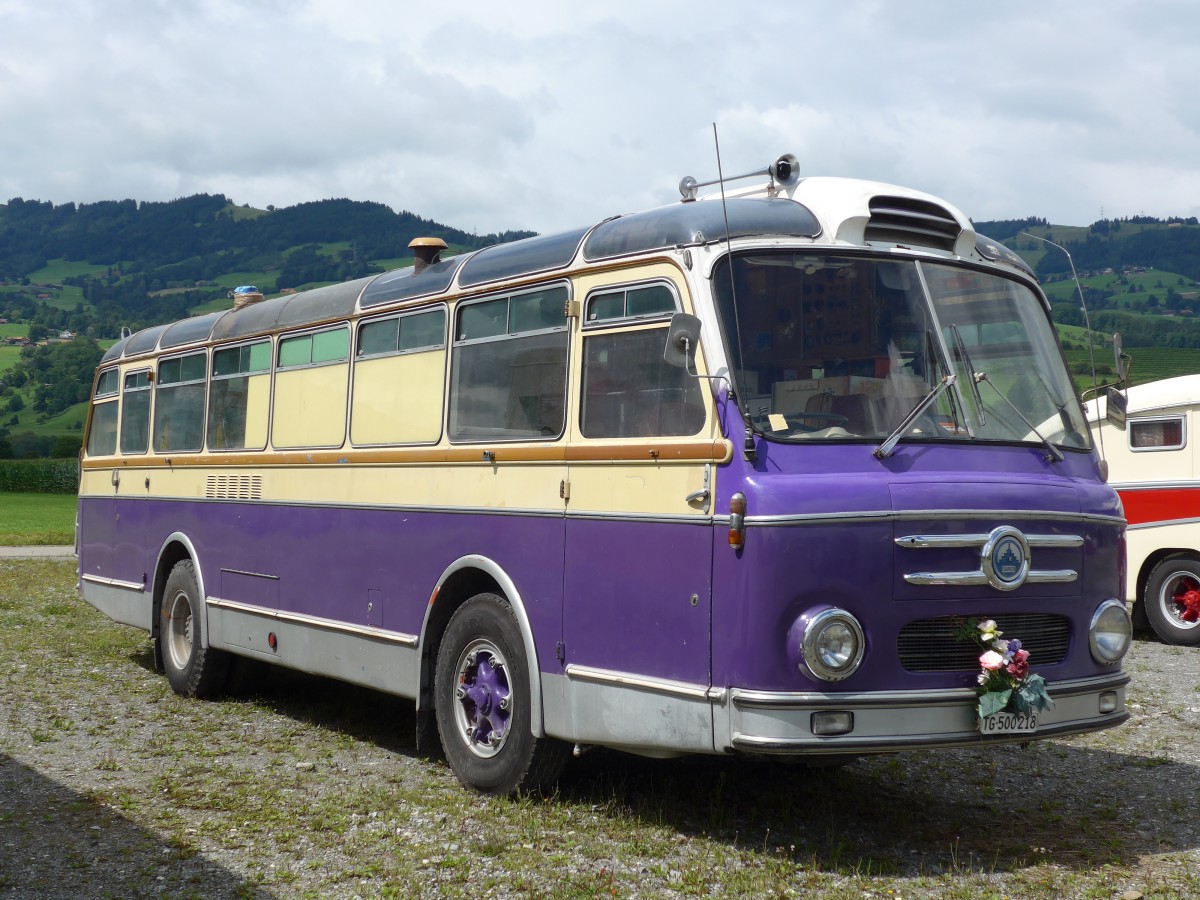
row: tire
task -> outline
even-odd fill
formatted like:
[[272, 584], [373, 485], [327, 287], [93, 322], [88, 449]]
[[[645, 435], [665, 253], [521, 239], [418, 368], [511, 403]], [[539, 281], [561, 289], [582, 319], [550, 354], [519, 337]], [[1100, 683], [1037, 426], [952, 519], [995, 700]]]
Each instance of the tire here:
[[1178, 556], [1165, 559], [1155, 566], [1150, 575], [1143, 600], [1145, 614], [1156, 634], [1166, 643], [1189, 646], [1200, 646], [1200, 621], [1190, 622], [1183, 618], [1185, 607], [1179, 598], [1189, 590], [1200, 590], [1200, 560], [1185, 556]]
[[487, 593], [472, 597], [452, 615], [438, 649], [434, 681], [434, 700], [439, 736], [446, 759], [461, 784], [486, 794], [506, 795], [520, 791], [531, 793], [552, 789], [570, 751], [565, 743], [547, 738], [534, 738], [531, 728], [531, 689], [525, 649], [513, 608], [498, 595]]
[[205, 698], [219, 694], [224, 687], [230, 666], [230, 654], [206, 646], [203, 630], [202, 602], [192, 560], [182, 560], [174, 566], [166, 582], [160, 608], [157, 642], [165, 673], [174, 691], [181, 696]]

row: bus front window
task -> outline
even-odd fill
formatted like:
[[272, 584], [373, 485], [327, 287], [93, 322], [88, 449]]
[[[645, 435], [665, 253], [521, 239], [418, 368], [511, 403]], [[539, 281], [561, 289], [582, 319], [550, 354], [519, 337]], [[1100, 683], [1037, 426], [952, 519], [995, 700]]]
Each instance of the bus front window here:
[[[948, 265], [788, 251], [763, 250], [740, 253], [716, 266], [713, 281], [738, 398], [756, 430], [774, 441], [883, 440], [951, 374], [956, 377], [902, 433], [905, 440], [1040, 442], [1033, 429], [1065, 447], [1089, 447], [1084, 420], [1049, 323], [1036, 295], [1022, 284], [992, 274]], [[973, 371], [983, 371], [989, 380], [976, 385]], [[1056, 425], [1051, 436], [1042, 426], [1050, 420]]]

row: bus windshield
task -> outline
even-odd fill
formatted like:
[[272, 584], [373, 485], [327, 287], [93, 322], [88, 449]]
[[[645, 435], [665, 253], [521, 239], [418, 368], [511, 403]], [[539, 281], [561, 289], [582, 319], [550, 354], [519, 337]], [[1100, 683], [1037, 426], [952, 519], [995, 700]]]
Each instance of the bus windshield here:
[[1090, 448], [1088, 429], [1048, 319], [1037, 296], [1026, 285], [994, 274], [944, 264], [791, 251], [765, 250], [739, 253], [717, 265], [713, 281], [737, 395], [753, 426], [768, 438], [785, 441], [886, 439], [916, 407], [926, 407], [904, 431], [903, 439], [1053, 443], [1078, 450]]

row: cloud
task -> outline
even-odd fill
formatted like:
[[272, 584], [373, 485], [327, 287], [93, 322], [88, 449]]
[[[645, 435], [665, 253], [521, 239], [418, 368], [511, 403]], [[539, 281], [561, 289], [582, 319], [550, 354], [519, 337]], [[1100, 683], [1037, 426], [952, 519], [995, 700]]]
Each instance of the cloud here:
[[977, 219], [1041, 215], [1065, 224], [1085, 224], [1099, 216], [1197, 214], [1195, 150], [1200, 114], [1191, 96], [1200, 68], [1191, 44], [1200, 9], [1187, 2], [1099, 0], [1082, 9], [1020, 0], [1001, 6], [949, 6], [934, 0], [788, 5], [753, 10], [710, 1], [565, 5], [539, 1], [412, 8], [380, 0], [287, 2], [235, 0], [0, 1], [0, 194], [64, 202], [125, 198], [160, 200], [204, 190], [264, 208], [335, 196], [373, 200], [480, 232], [513, 228], [555, 230], [675, 200], [679, 177], [715, 175], [712, 123], [717, 122], [726, 171], [760, 168], [781, 152], [796, 152], [804, 172], [890, 180], [942, 195]]

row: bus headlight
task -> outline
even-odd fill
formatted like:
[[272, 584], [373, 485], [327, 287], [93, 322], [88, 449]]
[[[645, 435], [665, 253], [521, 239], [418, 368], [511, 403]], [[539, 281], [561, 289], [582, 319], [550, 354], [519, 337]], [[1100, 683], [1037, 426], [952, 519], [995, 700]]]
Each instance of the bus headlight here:
[[1089, 630], [1089, 645], [1093, 658], [1102, 665], [1112, 665], [1119, 662], [1129, 649], [1132, 635], [1132, 625], [1124, 604], [1116, 599], [1109, 599], [1100, 604], [1092, 618]]
[[828, 607], [814, 613], [807, 613], [796, 622], [792, 629], [801, 666], [818, 679], [825, 681], [840, 681], [854, 673], [862, 661], [865, 649], [865, 641], [862, 627], [854, 616], [845, 610]]

